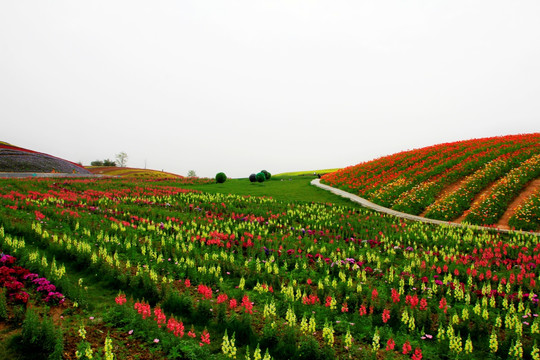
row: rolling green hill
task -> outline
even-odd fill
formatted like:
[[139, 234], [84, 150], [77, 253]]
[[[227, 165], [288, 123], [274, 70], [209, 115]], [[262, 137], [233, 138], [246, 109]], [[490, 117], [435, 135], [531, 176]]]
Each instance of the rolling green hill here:
[[92, 166], [91, 166], [85, 168], [94, 174], [97, 174], [131, 178], [158, 179], [180, 179], [184, 176], [160, 171], [156, 170], [135, 168], [124, 167]]

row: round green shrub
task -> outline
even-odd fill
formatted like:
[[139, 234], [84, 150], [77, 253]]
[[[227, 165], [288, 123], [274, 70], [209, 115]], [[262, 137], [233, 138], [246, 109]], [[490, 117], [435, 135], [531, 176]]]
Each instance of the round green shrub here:
[[269, 180], [271, 177], [271, 173], [269, 173], [269, 172], [265, 170], [261, 170], [261, 174], [262, 172], [265, 176], [266, 180]]
[[255, 182], [257, 181], [256, 174], [251, 174], [249, 177], [250, 182]]
[[216, 182], [219, 183], [224, 183], [227, 179], [227, 177], [225, 173], [221, 172], [217, 174], [216, 175]]
[[261, 183], [265, 181], [266, 179], [266, 177], [264, 173], [261, 172], [256, 174], [256, 180]]

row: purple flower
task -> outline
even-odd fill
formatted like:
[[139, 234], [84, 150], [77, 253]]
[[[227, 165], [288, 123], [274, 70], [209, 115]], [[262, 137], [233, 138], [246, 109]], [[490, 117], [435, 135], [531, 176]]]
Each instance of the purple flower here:
[[39, 275], [34, 273], [30, 273], [25, 275], [24, 275], [23, 279], [25, 280], [29, 280], [32, 281], [39, 277]]

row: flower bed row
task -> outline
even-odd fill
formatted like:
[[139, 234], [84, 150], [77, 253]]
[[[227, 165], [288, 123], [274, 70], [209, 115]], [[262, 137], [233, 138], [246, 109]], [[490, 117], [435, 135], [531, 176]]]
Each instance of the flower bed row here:
[[496, 223], [506, 210], [509, 203], [515, 198], [526, 183], [540, 176], [540, 155], [536, 155], [523, 163], [522, 165], [512, 170], [503, 178], [497, 182], [483, 200], [472, 206], [465, 217], [465, 221], [475, 224], [484, 225], [488, 225]]
[[[536, 148], [540, 138], [540, 134], [528, 134], [524, 135], [515, 135], [500, 137], [477, 139], [436, 145], [416, 150], [403, 152], [346, 168], [336, 172], [324, 175], [322, 181], [329, 185], [341, 188], [367, 198], [377, 199], [376, 191], [401, 178], [406, 179], [408, 184], [398, 192], [399, 194], [411, 188], [420, 182], [416, 178], [426, 180], [426, 172], [439, 168], [436, 172], [431, 172], [429, 176], [434, 176], [445, 171], [453, 158], [466, 161], [472, 157], [479, 156], [480, 166], [503, 154], [526, 148]], [[496, 156], [483, 158], [488, 153], [494, 153]], [[391, 206], [391, 201], [380, 205]], [[453, 163], [449, 166], [453, 166], [458, 163]]]
[[469, 208], [474, 197], [484, 189], [488, 185], [507, 173], [508, 171], [528, 158], [531, 154], [522, 152], [521, 154], [515, 154], [510, 158], [505, 156], [494, 160], [485, 165], [485, 167], [466, 178], [464, 182], [457, 189], [435, 202], [429, 206], [425, 215], [427, 217], [442, 220], [452, 220], [460, 216], [463, 212]]
[[[464, 184], [457, 190], [459, 194], [454, 194], [448, 201], [456, 200], [455, 204], [461, 205], [456, 209], [446, 209], [444, 200], [439, 203], [438, 210], [443, 213], [438, 217], [440, 220], [453, 219], [459, 216], [463, 211], [469, 207], [473, 197], [477, 193], [492, 181], [504, 175], [511, 169], [532, 156], [534, 152], [529, 148], [522, 149], [502, 155], [491, 161], [481, 168], [484, 161], [492, 158], [498, 153], [492, 152], [481, 161], [477, 158], [473, 160], [469, 159], [467, 160], [472, 166], [467, 167], [466, 171], [452, 170], [448, 173], [421, 183], [410, 190], [401, 194], [395, 203], [392, 208], [396, 210], [416, 215], [421, 214], [427, 207], [429, 209], [433, 204], [438, 203], [434, 200], [444, 187], [459, 180], [471, 172], [476, 171], [466, 179]], [[459, 212], [461, 207], [465, 208]], [[439, 217], [446, 217], [442, 219]]]
[[526, 230], [535, 231], [540, 231], [540, 190], [530, 196], [516, 211], [514, 215], [509, 219], [509, 225], [515, 228]]
[[[415, 215], [419, 215], [435, 202], [441, 191], [448, 186], [478, 171], [482, 172], [486, 165], [496, 159], [501, 160], [500, 172], [496, 174], [490, 173], [485, 179], [491, 178], [495, 180], [507, 172], [520, 162], [538, 153], [539, 134], [522, 135], [480, 139], [439, 145], [409, 152], [397, 154], [341, 170], [323, 177], [322, 182], [360, 195], [377, 204]], [[459, 205], [449, 198], [449, 214], [445, 213], [446, 207], [444, 203], [437, 205], [437, 211], [430, 210], [437, 219], [449, 220], [460, 215], [470, 206], [463, 198], [458, 199]], [[459, 209], [461, 213], [454, 215]], [[479, 181], [475, 185], [485, 182]], [[475, 179], [480, 180], [481, 176]]]

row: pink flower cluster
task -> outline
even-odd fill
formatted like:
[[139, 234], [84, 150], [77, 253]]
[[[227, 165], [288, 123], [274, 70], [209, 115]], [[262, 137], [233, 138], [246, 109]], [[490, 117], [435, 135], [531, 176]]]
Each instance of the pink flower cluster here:
[[[177, 321], [174, 317], [170, 317], [168, 320], [162, 309], [158, 307], [153, 309], [154, 316], [153, 320], [157, 323], [159, 328], [162, 328], [162, 325], [166, 325], [168, 332], [172, 332], [176, 337], [182, 338], [185, 334], [185, 327], [182, 321]], [[152, 309], [149, 304], [142, 302], [137, 302], [133, 306], [144, 319], [150, 318], [152, 314]], [[210, 344], [210, 335], [206, 329], [205, 329], [201, 335], [201, 339], [200, 346], [204, 346], [204, 344]], [[125, 294], [120, 294], [115, 300], [117, 304], [122, 305], [126, 303]], [[188, 336], [194, 338], [197, 336], [193, 328], [188, 331]], [[159, 342], [159, 340], [154, 342]]]
[[212, 291], [210, 287], [200, 284], [197, 289], [200, 294], [202, 294], [205, 299], [211, 299], [212, 297]]
[[172, 317], [168, 320], [167, 324], [167, 328], [169, 332], [173, 332], [174, 336], [182, 338], [184, 335], [184, 331], [185, 329], [183, 323], [180, 321], [178, 321]]
[[253, 314], [253, 303], [252, 303], [247, 295], [244, 295], [244, 296], [242, 300], [242, 305], [245, 309], [245, 312], [251, 314]]
[[158, 325], [158, 326], [160, 329], [163, 324], [166, 324], [166, 316], [163, 312], [159, 307], [156, 307], [154, 310], [154, 319]]
[[134, 308], [138, 311], [138, 313], [142, 315], [143, 319], [145, 319], [152, 316], [151, 315], [152, 313], [150, 305], [143, 302], [138, 302], [134, 304]]
[[29, 282], [29, 284], [37, 286], [36, 291], [42, 295], [45, 302], [53, 304], [61, 304], [66, 300], [62, 293], [56, 291], [56, 286], [45, 278], [40, 278], [39, 275], [32, 273], [27, 269], [19, 266], [14, 265], [16, 261], [15, 257], [1, 253], [0, 258], [0, 287], [5, 287], [11, 300], [25, 304], [29, 301], [29, 294], [23, 290], [25, 286], [23, 282]]
[[115, 298], [115, 302], [119, 305], [124, 305], [127, 301], [125, 294], [120, 294]]

